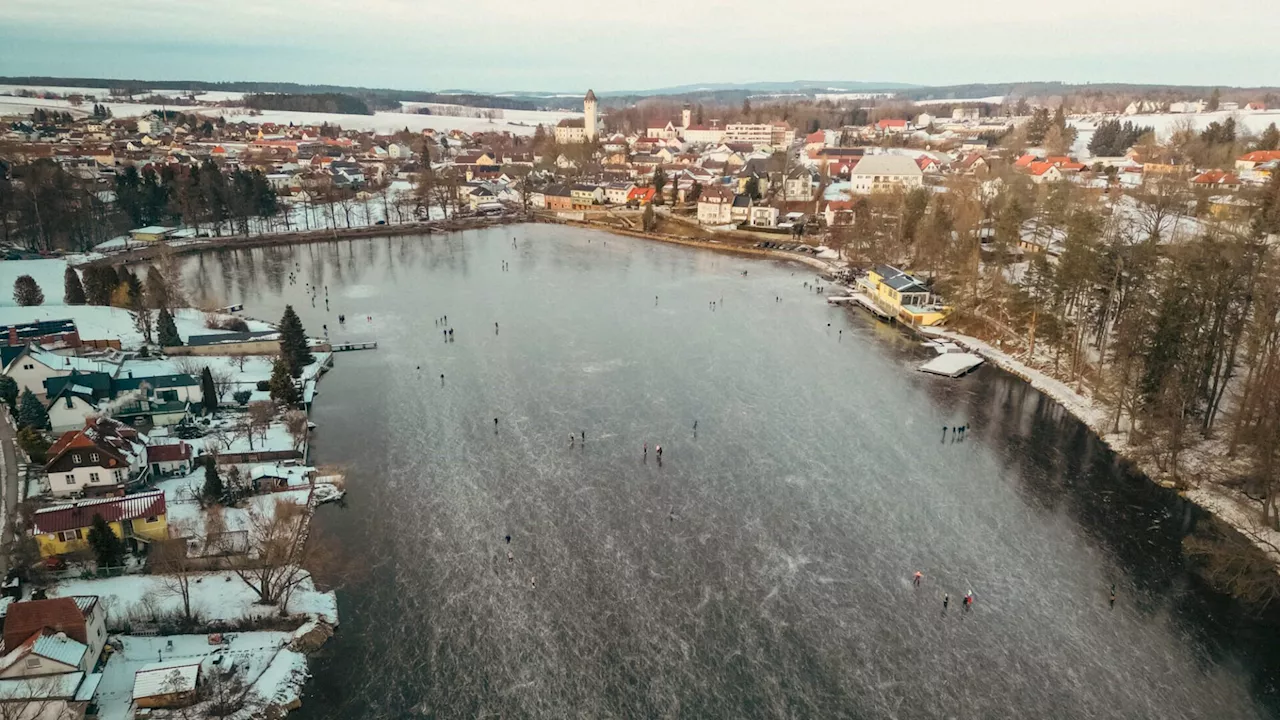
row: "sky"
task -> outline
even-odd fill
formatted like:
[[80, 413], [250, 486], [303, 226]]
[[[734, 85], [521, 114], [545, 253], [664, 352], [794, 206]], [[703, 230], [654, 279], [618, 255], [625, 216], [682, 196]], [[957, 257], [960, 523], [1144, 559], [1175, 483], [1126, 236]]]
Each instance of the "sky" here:
[[650, 5], [595, 4], [566, 0], [49, 0], [1, 0], [0, 5], [0, 74], [163, 80], [167, 79], [284, 81], [426, 90], [531, 91], [637, 90], [695, 83], [819, 80], [894, 82], [927, 85], [1044, 80], [1245, 86], [1280, 85], [1280, 42], [1280, 14], [1272, 0], [1074, 0], [1065, 3], [1040, 0], [915, 0], [909, 4], [845, 0], [817, 0], [797, 5], [773, 0], [722, 0]]

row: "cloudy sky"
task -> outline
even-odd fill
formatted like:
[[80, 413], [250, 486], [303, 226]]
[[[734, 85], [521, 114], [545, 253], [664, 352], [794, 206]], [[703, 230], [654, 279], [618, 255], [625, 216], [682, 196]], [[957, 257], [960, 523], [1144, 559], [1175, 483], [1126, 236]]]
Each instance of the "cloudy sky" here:
[[419, 89], [530, 90], [562, 91], [642, 89], [690, 83], [807, 80], [891, 81], [929, 85], [1030, 80], [1245, 85], [1280, 85], [1280, 14], [1273, 0], [1077, 0], [1064, 3], [1029, 0], [916, 0], [910, 3], [818, 0], [795, 4], [770, 0], [704, 0], [692, 3], [625, 4], [547, 0], [65, 0], [0, 0], [0, 75], [85, 76], [140, 79], [269, 80]]

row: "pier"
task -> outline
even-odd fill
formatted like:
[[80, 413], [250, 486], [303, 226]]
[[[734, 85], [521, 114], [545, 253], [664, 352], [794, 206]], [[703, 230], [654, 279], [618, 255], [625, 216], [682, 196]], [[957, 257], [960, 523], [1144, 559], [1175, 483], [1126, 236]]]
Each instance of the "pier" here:
[[332, 343], [330, 347], [331, 351], [338, 352], [364, 350], [372, 350], [377, 349], [378, 345], [377, 341], [366, 341], [364, 342], [356, 342]]

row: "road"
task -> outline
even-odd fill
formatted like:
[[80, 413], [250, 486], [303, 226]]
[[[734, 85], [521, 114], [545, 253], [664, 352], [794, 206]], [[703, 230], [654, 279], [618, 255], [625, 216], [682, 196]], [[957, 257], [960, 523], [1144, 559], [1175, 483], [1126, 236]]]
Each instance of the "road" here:
[[[0, 451], [3, 455], [3, 482], [0, 488], [3, 494], [4, 514], [2, 521], [0, 539], [6, 543], [12, 530], [11, 524], [15, 520], [18, 497], [18, 483], [19, 475], [18, 460], [15, 448], [16, 430], [11, 416], [7, 408], [2, 408], [0, 413]], [[0, 551], [0, 560], [7, 575], [10, 560], [5, 552]]]

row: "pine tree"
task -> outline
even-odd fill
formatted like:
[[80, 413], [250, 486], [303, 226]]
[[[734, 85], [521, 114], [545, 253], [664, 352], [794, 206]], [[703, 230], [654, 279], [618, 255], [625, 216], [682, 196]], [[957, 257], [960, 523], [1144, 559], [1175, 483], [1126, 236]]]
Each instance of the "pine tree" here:
[[92, 305], [105, 306], [110, 304], [112, 293], [118, 283], [115, 271], [107, 266], [90, 266], [85, 270], [84, 279], [84, 289], [87, 302]]
[[223, 499], [225, 491], [224, 485], [217, 468], [216, 457], [210, 456], [207, 461], [205, 468], [204, 481], [202, 493], [206, 501], [210, 503], [214, 503], [219, 502]]
[[19, 391], [16, 381], [12, 378], [6, 375], [0, 375], [0, 400], [2, 400], [12, 413], [15, 410]]
[[314, 357], [310, 351], [305, 332], [299, 318], [291, 305], [287, 305], [282, 316], [279, 327], [280, 333], [281, 358], [284, 362], [291, 376], [296, 378], [301, 376], [303, 367], [314, 362]]
[[181, 346], [183, 343], [179, 335], [172, 315], [167, 308], [162, 307], [159, 311], [157, 321], [157, 338], [160, 345], [164, 347], [172, 347]]
[[64, 273], [64, 304], [69, 305], [84, 305], [86, 302], [86, 294], [78, 274], [74, 268], [68, 266]]
[[95, 513], [87, 538], [89, 544], [95, 554], [99, 568], [110, 567], [117, 567], [122, 566], [126, 549], [123, 541], [113, 531], [102, 515]]
[[33, 463], [44, 464], [47, 459], [47, 452], [51, 444], [44, 434], [30, 427], [24, 427], [17, 432], [17, 441], [19, 446], [27, 455]]
[[206, 411], [211, 414], [216, 413], [218, 406], [218, 400], [216, 392], [216, 387], [209, 367], [205, 366], [202, 371], [201, 376], [201, 386], [203, 398], [203, 404]]
[[270, 398], [283, 406], [290, 407], [295, 406], [300, 399], [296, 385], [283, 357], [276, 360], [273, 366], [272, 373], [269, 383]]
[[16, 304], [20, 306], [38, 306], [43, 304], [44, 300], [43, 292], [32, 276], [28, 275], [21, 275], [15, 280], [13, 297]]
[[644, 232], [652, 232], [656, 226], [656, 218], [653, 206], [651, 203], [646, 205], [642, 218], [643, 228]]
[[49, 425], [49, 418], [45, 408], [32, 392], [30, 388], [24, 388], [19, 400], [17, 420], [19, 427], [29, 427], [41, 430], [47, 429]]
[[1207, 111], [1214, 112], [1220, 108], [1221, 96], [1220, 89], [1215, 88], [1212, 92], [1207, 105]]
[[1278, 129], [1276, 123], [1273, 122], [1259, 134], [1254, 150], [1280, 150], [1280, 129]]

